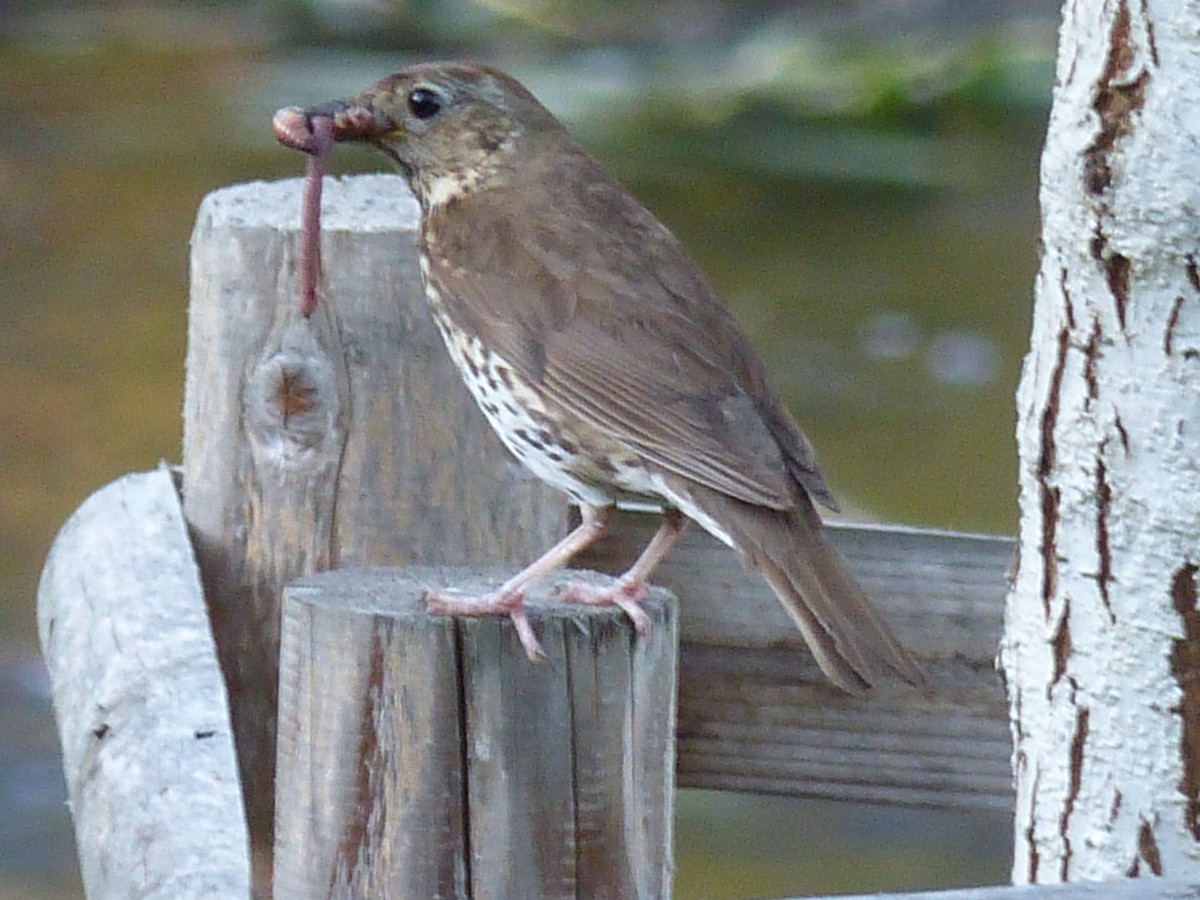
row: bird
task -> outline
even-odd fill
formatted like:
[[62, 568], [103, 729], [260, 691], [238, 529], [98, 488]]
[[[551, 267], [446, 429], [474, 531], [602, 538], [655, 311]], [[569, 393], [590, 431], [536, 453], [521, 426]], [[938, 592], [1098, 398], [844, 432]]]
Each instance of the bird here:
[[595, 159], [530, 91], [512, 76], [485, 64], [451, 61], [416, 64], [384, 78], [355, 97], [306, 108], [287, 107], [274, 114], [274, 134], [285, 145], [315, 154], [320, 131], [335, 141], [369, 145], [388, 157], [407, 181], [420, 207], [419, 260], [428, 305], [446, 347], [480, 409], [509, 451], [540, 479], [565, 492], [581, 509], [581, 522], [551, 549], [492, 593], [472, 597], [431, 589], [427, 607], [440, 615], [509, 615], [530, 660], [546, 658], [525, 610], [524, 592], [605, 535], [619, 503], [643, 500], [663, 510], [661, 526], [632, 566], [608, 588], [571, 584], [562, 593], [569, 601], [616, 604], [643, 634], [650, 620], [640, 605], [649, 576], [690, 520], [738, 552], [746, 566], [761, 573], [796, 624], [825, 675], [845, 692], [861, 693], [886, 680], [922, 684], [923, 672], [876, 611], [830, 543], [815, 504], [837, 511], [809, 440], [770, 387], [763, 364], [715, 288], [678, 239]]

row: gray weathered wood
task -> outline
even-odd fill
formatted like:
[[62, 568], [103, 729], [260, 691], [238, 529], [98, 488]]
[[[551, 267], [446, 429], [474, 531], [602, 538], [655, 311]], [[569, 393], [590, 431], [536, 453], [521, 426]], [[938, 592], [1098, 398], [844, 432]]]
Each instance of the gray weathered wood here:
[[[326, 270], [319, 312], [309, 321], [295, 315], [294, 256], [300, 182], [242, 186], [213, 194], [202, 206], [193, 240], [193, 288], [185, 413], [185, 507], [232, 702], [248, 809], [257, 828], [256, 863], [269, 863], [278, 601], [285, 582], [332, 566], [500, 561], [515, 566], [531, 559], [563, 531], [565, 504], [512, 463], [470, 403], [426, 315], [415, 264], [415, 209], [397, 178], [360, 178], [327, 186], [323, 246]], [[905, 640], [925, 658], [934, 686], [924, 694], [896, 692], [854, 702], [824, 687], [796, 633], [760, 581], [742, 572], [732, 555], [696, 532], [688, 536], [660, 573], [685, 596], [680, 772], [686, 784], [958, 805], [1007, 803], [1007, 735], [990, 658], [999, 626], [1000, 579], [1010, 544], [992, 541], [852, 529], [838, 533], [847, 554]], [[624, 552], [624, 563], [649, 535], [648, 526], [630, 518], [600, 555]], [[663, 808], [647, 806], [635, 820], [656, 833]], [[595, 759], [605, 759], [611, 746], [583, 747]], [[635, 707], [634, 718], [656, 711]]]
[[[1011, 539], [892, 527], [834, 525], [830, 535], [902, 640], [915, 652], [930, 680], [923, 691], [885, 687], [864, 698], [850, 698], [826, 684], [793, 624], [763, 580], [743, 569], [735, 553], [697, 529], [689, 529], [655, 574], [654, 580], [682, 597], [678, 744], [680, 785], [946, 807], [1011, 809], [1010, 733], [1004, 694], [993, 660], [1001, 631], [1006, 570], [1014, 548]], [[623, 514], [608, 540], [581, 556], [578, 563], [601, 571], [620, 572], [657, 526], [651, 515]]]
[[249, 850], [225, 690], [212, 642], [200, 582], [171, 472], [164, 469], [129, 475], [103, 488], [86, 501], [63, 526], [46, 561], [38, 591], [39, 635], [50, 675], [83, 882], [91, 900], [126, 898], [246, 898], [250, 896]]
[[1154, 877], [1145, 877], [1109, 882], [1085, 882], [1055, 885], [982, 887], [951, 890], [908, 893], [886, 893], [866, 895], [839, 895], [835, 898], [820, 898], [808, 897], [803, 900], [1194, 900], [1200, 896], [1200, 884]]
[[[66, 523], [49, 556], [39, 592], [39, 625], [52, 680], [84, 881], [91, 897], [235, 897], [249, 894], [248, 863], [227, 717], [199, 589], [170, 475], [162, 470], [125, 477], [98, 492]], [[933, 616], [923, 644], [917, 632], [905, 636], [937, 667], [970, 649], [962, 640], [987, 623], [987, 578], [970, 572], [998, 574], [1010, 545], [1006, 541], [891, 529], [841, 528], [834, 535], [858, 572], [878, 571], [868, 585], [912, 606], [911, 623], [898, 627], [920, 631], [923, 615]], [[684, 730], [740, 713], [762, 730], [759, 737], [732, 731], [727, 738], [729, 775], [712, 780], [715, 787], [761, 786], [763, 775], [744, 776], [736, 769], [770, 744], [768, 720], [786, 710], [788, 701], [829, 708], [832, 695], [809, 685], [806, 694], [790, 697], [770, 685], [796, 675], [798, 656], [790, 649], [763, 658], [763, 649], [718, 647], [744, 640], [742, 625], [718, 614], [704, 630], [687, 625], [688, 611], [710, 609], [695, 620], [703, 624], [723, 601], [711, 589], [701, 603], [684, 605], [684, 630], [711, 643], [693, 642], [689, 651], [756, 660], [757, 677], [747, 676], [721, 704], [701, 702], [717, 696], [731, 663], [702, 667], [692, 690], [697, 701], [681, 713]], [[311, 671], [313, 686], [344, 681], [366, 691], [374, 705], [358, 709], [356, 721], [386, 732], [399, 722], [436, 721], [457, 701], [461, 687], [442, 666], [423, 668], [422, 653], [388, 654], [386, 641], [395, 641], [395, 625], [373, 634], [372, 652], [347, 654]], [[319, 811], [340, 791], [380, 788], [388, 800], [426, 790], [415, 810], [447, 821], [461, 832], [462, 795], [400, 759], [384, 757], [370, 741], [345, 742], [345, 736], [374, 734], [315, 705], [309, 712], [322, 727], [295, 744], [298, 766], [312, 766], [312, 752], [374, 752], [376, 765], [355, 769], [335, 761], [326, 789], [309, 804]], [[811, 774], [816, 792], [845, 797], [861, 782], [874, 798], [884, 759], [834, 775], [833, 763], [884, 739], [879, 733], [856, 738], [871, 702], [843, 701], [858, 708], [841, 710], [810, 730], [812, 747], [794, 746], [788, 752], [799, 758], [816, 752], [828, 768]], [[1200, 886], [1150, 878], [1125, 882], [1028, 888], [990, 888], [884, 896], [893, 900], [1172, 900], [1200, 896]], [[382, 833], [402, 835], [395, 853], [412, 853], [412, 841], [431, 837], [419, 822], [397, 820], [399, 806], [389, 805], [357, 833], [361, 850]], [[700, 565], [698, 588], [723, 571], [738, 593], [757, 590], [703, 541], [691, 535], [678, 563]], [[607, 725], [576, 737], [578, 759], [612, 760], [615, 747], [595, 747], [619, 732]], [[928, 716], [958, 715], [964, 736], [989, 716], [955, 708], [952, 694]], [[889, 766], [929, 756], [929, 747], [913, 738], [896, 742]], [[669, 810], [652, 797], [656, 789], [669, 795], [669, 776], [642, 777], [646, 810]], [[326, 658], [338, 642], [338, 633], [318, 627], [310, 630]], [[617, 543], [639, 539], [646, 525], [635, 520], [617, 530]], [[957, 621], [944, 646], [935, 649], [937, 622], [948, 617]], [[431, 755], [457, 759], [463, 748], [456, 735]], [[778, 705], [763, 707], [757, 694], [731, 695], [758, 684]], [[759, 641], [791, 640], [758, 620]], [[657, 704], [637, 704], [638, 686], [629, 720], [655, 713]], [[774, 786], [795, 793], [800, 779], [794, 772]], [[994, 753], [994, 747], [971, 742], [962, 755]], [[662, 676], [647, 667], [637, 680], [653, 687]], [[952, 743], [955, 727], [949, 717], [936, 730]], [[947, 594], [945, 567], [953, 567], [959, 587]], [[399, 690], [398, 668], [421, 689]], [[799, 666], [802, 679], [817, 678], [815, 668]], [[692, 764], [681, 755], [680, 775], [687, 778]], [[580, 808], [605, 809], [585, 795]], [[426, 623], [449, 629], [450, 622], [425, 618]], [[476, 744], [475, 754], [483, 758], [489, 747]], [[661, 741], [635, 723], [633, 731]], [[629, 846], [646, 846], [640, 835]], [[284, 661], [289, 673], [300, 663]]]
[[656, 588], [646, 606], [655, 626], [649, 635], [636, 638], [618, 610], [552, 603], [547, 589], [530, 592], [534, 624], [551, 659], [547, 665], [529, 664], [507, 619], [452, 619], [426, 615], [422, 598], [427, 585], [451, 583], [478, 592], [501, 583], [508, 572], [409, 568], [402, 570], [345, 570], [307, 578], [285, 590], [282, 641], [275, 889], [280, 898], [468, 898], [659, 898], [669, 896], [673, 758], [671, 733], [678, 631], [673, 599]]
[[376, 176], [326, 182], [322, 238], [323, 279], [320, 305], [311, 320], [298, 316], [295, 276], [301, 181], [241, 185], [212, 193], [201, 205], [192, 239], [192, 278], [184, 417], [184, 489], [186, 514], [210, 603], [215, 634], [229, 687], [258, 875], [268, 874], [280, 593], [285, 583], [312, 572], [350, 565], [525, 563], [563, 533], [566, 501], [525, 474], [502, 448], [466, 394], [424, 306], [416, 260], [416, 205], [398, 177]]
[[[246, 186], [214, 194], [201, 211], [194, 240], [194, 289], [185, 430], [186, 503], [235, 700], [235, 721], [245, 722], [242, 760], [251, 806], [269, 797], [260, 756], [268, 744], [278, 590], [288, 578], [333, 565], [529, 561], [557, 535], [564, 505], [513, 464], [467, 398], [423, 309], [411, 230], [417, 213], [397, 179], [370, 177], [330, 183], [326, 191], [324, 300], [312, 324], [293, 316], [292, 257], [299, 183]], [[926, 661], [934, 687], [923, 695], [882, 693], [866, 701], [851, 701], [825, 687], [791, 623], [760, 579], [745, 574], [732, 554], [694, 529], [656, 577], [685, 596], [680, 768], [682, 783], [957, 806], [1008, 806], [1009, 742], [1002, 694], [992, 664], [1011, 542], [853, 529], [838, 532], [849, 559], [901, 635]], [[581, 563], [614, 572], [648, 536], [647, 527], [630, 518], [607, 545]], [[278, 402], [283, 382], [309, 385], [283, 419]], [[926, 760], [893, 748], [922, 746]]]

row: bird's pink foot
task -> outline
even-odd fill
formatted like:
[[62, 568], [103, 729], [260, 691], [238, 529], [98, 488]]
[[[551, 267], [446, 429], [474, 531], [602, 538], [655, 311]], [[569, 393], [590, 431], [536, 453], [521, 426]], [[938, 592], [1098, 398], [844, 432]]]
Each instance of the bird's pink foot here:
[[612, 605], [621, 609], [630, 619], [639, 635], [646, 635], [651, 627], [651, 619], [641, 606], [640, 601], [646, 597], [647, 591], [644, 581], [622, 579], [609, 588], [580, 582], [571, 582], [561, 588], [560, 597], [563, 601], [593, 605]]
[[459, 595], [436, 589], [429, 589], [426, 593], [427, 612], [436, 615], [480, 617], [494, 615], [507, 615], [513, 623], [525, 653], [532, 662], [543, 662], [548, 659], [527, 617], [523, 593], [519, 591], [512, 591], [480, 596]]

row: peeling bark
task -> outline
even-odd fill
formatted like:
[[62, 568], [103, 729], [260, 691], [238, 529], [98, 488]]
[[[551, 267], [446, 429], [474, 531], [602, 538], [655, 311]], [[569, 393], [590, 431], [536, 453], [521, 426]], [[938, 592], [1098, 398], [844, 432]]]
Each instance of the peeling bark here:
[[1109, 520], [1112, 504], [1112, 491], [1107, 479], [1107, 468], [1101, 459], [1096, 467], [1096, 499], [1097, 503], [1096, 536], [1098, 563], [1097, 579], [1101, 602], [1113, 625], [1117, 621], [1110, 599], [1110, 585], [1113, 579], [1112, 571], [1113, 565], [1109, 537]]
[[1173, 711], [1180, 715], [1183, 723], [1183, 731], [1180, 746], [1180, 757], [1183, 770], [1179, 788], [1187, 799], [1186, 824], [1194, 838], [1200, 841], [1200, 612], [1197, 608], [1197, 565], [1188, 563], [1179, 568], [1172, 579], [1171, 592], [1172, 604], [1184, 622], [1184, 637], [1175, 641], [1171, 656], [1171, 672], [1182, 688], [1182, 697]]
[[1179, 323], [1180, 316], [1185, 298], [1181, 295], [1176, 297], [1175, 302], [1171, 310], [1164, 339], [1164, 344], [1163, 349], [1166, 356], [1173, 355], [1174, 332]]
[[1105, 262], [1105, 272], [1109, 290], [1113, 297], [1118, 320], [1122, 332], [1126, 331], [1127, 308], [1128, 302], [1131, 261], [1120, 253], [1113, 253]]
[[1138, 833], [1138, 846], [1140, 859], [1145, 861], [1153, 875], [1159, 876], [1163, 875], [1163, 866], [1153, 827], [1147, 820], [1142, 819]]
[[1054, 440], [1062, 381], [1069, 341], [1069, 330], [1064, 328], [1059, 331], [1057, 356], [1049, 392], [1044, 403], [1041, 419], [1041, 453], [1038, 466], [1038, 473], [1042, 510], [1042, 533], [1041, 548], [1043, 579], [1042, 594], [1046, 616], [1050, 616], [1049, 598], [1054, 594], [1057, 586], [1057, 569], [1055, 539], [1055, 530], [1058, 519], [1058, 509], [1061, 495], [1057, 487], [1053, 486], [1050, 479], [1056, 465], [1056, 452]]
[[1048, 694], [1056, 686], [1066, 673], [1067, 664], [1071, 656], [1072, 648], [1069, 626], [1069, 603], [1064, 603], [1063, 613], [1051, 640], [1054, 658], [1054, 667], [1053, 674], [1047, 689]]
[[1099, 396], [1099, 383], [1097, 375], [1097, 368], [1099, 363], [1101, 334], [1101, 326], [1097, 319], [1093, 324], [1093, 328], [1085, 349], [1085, 366], [1084, 375], [1087, 387], [1088, 401], [1095, 401]]
[[1085, 151], [1084, 158], [1087, 190], [1095, 196], [1103, 195], [1112, 185], [1111, 155], [1118, 139], [1129, 132], [1131, 114], [1143, 107], [1146, 84], [1150, 75], [1144, 68], [1131, 83], [1124, 77], [1135, 61], [1135, 54], [1131, 39], [1131, 15], [1128, 4], [1123, 0], [1118, 5], [1109, 34], [1104, 68], [1097, 85], [1092, 107], [1100, 119], [1100, 127], [1091, 145]]
[[[1027, 868], [1030, 883], [1037, 883], [1040, 864], [1040, 857], [1038, 853], [1037, 837], [1034, 825], [1037, 817], [1031, 816], [1029, 823], [1024, 830], [1025, 845], [1028, 849]], [[1033, 784], [1033, 791], [1034, 803], [1036, 804], [1038, 782], [1035, 776]], [[1017, 853], [1020, 853], [1020, 846], [1018, 842]]]
[[1089, 712], [1087, 708], [1079, 708], [1077, 712], [1074, 733], [1070, 747], [1069, 774], [1069, 790], [1062, 807], [1059, 828], [1063, 849], [1060, 858], [1060, 881], [1067, 881], [1072, 851], [1069, 825], [1083, 781], [1084, 753], [1088, 734], [1089, 722]]

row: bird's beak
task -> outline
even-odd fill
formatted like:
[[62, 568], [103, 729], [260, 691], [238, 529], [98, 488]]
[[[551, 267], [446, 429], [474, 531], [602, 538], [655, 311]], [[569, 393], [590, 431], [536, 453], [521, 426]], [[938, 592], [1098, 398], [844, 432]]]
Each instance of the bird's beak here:
[[307, 108], [287, 107], [278, 111], [273, 118], [273, 128], [279, 142], [291, 148], [313, 153], [318, 149], [313, 123], [319, 119], [329, 120], [332, 139], [339, 142], [360, 141], [375, 143], [390, 135], [394, 135], [401, 129], [392, 119], [373, 106], [368, 95], [348, 100], [339, 100]]

